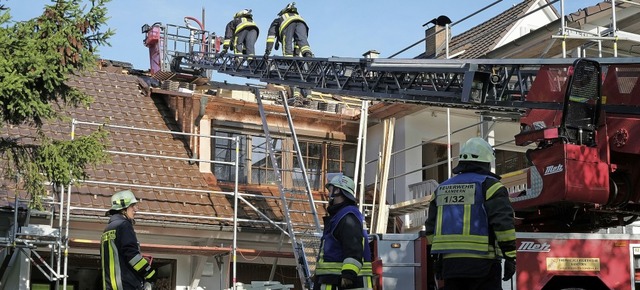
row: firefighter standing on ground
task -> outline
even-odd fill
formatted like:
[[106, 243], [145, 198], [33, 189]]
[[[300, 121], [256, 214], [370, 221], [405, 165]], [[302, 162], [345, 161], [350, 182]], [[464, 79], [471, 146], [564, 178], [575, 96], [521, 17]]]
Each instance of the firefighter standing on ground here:
[[324, 217], [324, 227], [319, 254], [316, 266], [314, 290], [359, 289], [372, 289], [372, 282], [371, 253], [368, 242], [368, 235], [363, 226], [364, 219], [357, 206], [354, 194], [355, 182], [344, 174], [333, 178], [326, 186], [330, 193], [329, 206], [327, 210], [329, 215]]
[[111, 207], [107, 214], [111, 216], [101, 238], [101, 260], [103, 283], [104, 290], [134, 290], [151, 289], [149, 283], [153, 283], [156, 279], [156, 272], [145, 258], [141, 254], [139, 244], [133, 227], [135, 214], [137, 210], [137, 200], [132, 191], [128, 190], [117, 192], [111, 197]]
[[243, 9], [235, 14], [233, 19], [226, 25], [223, 46], [223, 53], [226, 53], [229, 48], [232, 48], [234, 54], [238, 54], [255, 55], [255, 44], [259, 34], [259, 28], [253, 20], [252, 9]]
[[279, 12], [277, 17], [271, 24], [268, 33], [265, 54], [267, 58], [270, 54], [272, 49], [276, 44], [276, 51], [278, 48], [278, 44], [282, 42], [283, 48], [283, 56], [297, 56], [300, 54], [304, 57], [313, 57], [308, 41], [308, 32], [309, 28], [303, 18], [299, 15], [294, 1]]
[[[491, 172], [491, 164], [495, 159], [493, 148], [484, 139], [475, 137], [468, 140], [461, 149], [459, 163], [452, 171], [457, 175], [440, 184], [436, 191], [434, 201], [430, 204], [426, 226], [426, 233], [428, 237], [432, 256], [436, 256], [436, 275], [443, 279], [446, 290], [467, 289], [479, 289], [486, 290], [501, 289], [501, 278], [505, 281], [511, 279], [515, 272], [516, 264], [515, 260], [516, 248], [514, 222], [514, 212], [508, 197], [508, 192], [499, 180], [499, 176]], [[501, 258], [496, 244], [505, 260], [504, 265], [504, 275], [501, 275]]]

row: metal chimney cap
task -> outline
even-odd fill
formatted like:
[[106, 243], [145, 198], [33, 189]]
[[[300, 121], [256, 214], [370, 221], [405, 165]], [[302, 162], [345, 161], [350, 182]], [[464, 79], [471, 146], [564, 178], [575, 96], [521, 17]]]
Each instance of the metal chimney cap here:
[[438, 17], [433, 19], [430, 21], [422, 25], [422, 26], [426, 26], [428, 24], [433, 24], [439, 26], [444, 26], [448, 24], [452, 23], [452, 22], [449, 17], [445, 16], [446, 15], [442, 15]]

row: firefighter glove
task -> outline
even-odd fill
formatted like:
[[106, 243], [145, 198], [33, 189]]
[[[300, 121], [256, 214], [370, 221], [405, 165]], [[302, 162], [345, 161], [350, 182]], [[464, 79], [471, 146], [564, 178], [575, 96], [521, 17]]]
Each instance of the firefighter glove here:
[[340, 284], [342, 289], [348, 289], [352, 286], [353, 286], [355, 279], [357, 279], [357, 273], [352, 270], [342, 270], [341, 277], [341, 284]]
[[504, 262], [503, 279], [501, 280], [506, 281], [510, 280], [515, 273], [516, 271], [516, 260], [512, 258], [506, 258]]
[[352, 280], [348, 278], [342, 277], [341, 279], [341, 283], [340, 285], [342, 289], [347, 289], [353, 285], [353, 281]]
[[145, 282], [144, 285], [144, 290], [152, 290], [153, 288], [153, 283], [147, 282]]
[[149, 270], [145, 272], [144, 276], [145, 282], [154, 283], [156, 282], [157, 278], [157, 272], [155, 269], [151, 269], [151, 267]]

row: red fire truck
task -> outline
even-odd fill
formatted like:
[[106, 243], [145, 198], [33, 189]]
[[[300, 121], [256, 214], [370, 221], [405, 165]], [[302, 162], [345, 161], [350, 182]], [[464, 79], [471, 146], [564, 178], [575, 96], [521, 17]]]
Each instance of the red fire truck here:
[[[640, 143], [633, 141], [640, 131], [639, 105], [640, 87], [640, 64], [609, 65], [606, 77], [602, 78], [599, 64], [593, 61], [578, 60], [571, 67], [553, 66], [541, 67], [527, 96], [528, 101], [562, 104], [562, 109], [533, 108], [521, 118], [522, 132], [515, 136], [516, 144], [522, 146], [537, 144], [536, 148], [526, 151], [532, 166], [510, 176], [527, 176], [520, 186], [514, 187], [510, 194], [517, 218], [517, 272], [511, 288], [534, 290], [569, 289], [613, 289], [628, 290], [640, 285], [640, 235], [593, 233], [603, 229], [627, 226], [636, 220], [638, 214], [640, 169], [637, 165], [640, 154]], [[407, 238], [403, 236], [385, 235], [374, 241], [374, 251], [382, 260], [383, 270], [396, 264], [390, 257], [403, 256], [388, 254], [401, 249], [386, 246]], [[418, 249], [425, 246], [424, 237], [413, 236], [414, 241], [406, 246], [416, 246], [408, 252], [419, 253], [411, 264], [427, 270], [425, 259], [426, 251]], [[430, 273], [417, 271], [419, 275], [410, 280], [415, 289], [427, 289]], [[379, 285], [392, 284], [397, 281], [385, 281], [386, 271], [382, 271]], [[391, 279], [396, 279], [398, 275], [392, 274]]]

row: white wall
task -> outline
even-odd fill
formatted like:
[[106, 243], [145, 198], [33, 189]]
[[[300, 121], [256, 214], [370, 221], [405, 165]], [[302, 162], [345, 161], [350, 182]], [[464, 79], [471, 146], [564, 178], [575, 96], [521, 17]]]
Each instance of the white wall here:
[[[533, 13], [525, 18], [518, 20], [516, 24], [512, 28], [500, 41], [496, 46], [496, 48], [499, 47], [516, 39], [555, 20], [559, 19], [557, 15], [551, 11], [551, 7], [546, 7], [542, 9]], [[531, 9], [527, 13], [535, 10], [546, 4], [546, 1], [540, 0], [536, 5], [532, 5]]]
[[[176, 290], [220, 290], [227, 289], [227, 285], [231, 286], [231, 282], [227, 280], [232, 274], [233, 269], [230, 263], [230, 255], [223, 255], [220, 267], [214, 257], [209, 257], [205, 263], [197, 289], [189, 289], [193, 275], [195, 266], [195, 256], [182, 256], [167, 256], [162, 258], [177, 259], [176, 274]], [[280, 266], [296, 266], [292, 259], [280, 259], [276, 262], [274, 258], [260, 257], [244, 257], [238, 253], [237, 261], [240, 265], [248, 263], [253, 263], [271, 265], [275, 262]], [[239, 275], [242, 270], [240, 266], [237, 270]], [[256, 280], [266, 280], [264, 278]]]
[[[411, 198], [411, 194], [408, 189], [408, 185], [422, 181], [421, 178], [421, 171], [411, 173], [404, 175], [408, 172], [422, 167], [422, 151], [421, 146], [400, 152], [392, 156], [392, 165], [389, 176], [392, 177], [400, 176], [389, 181], [389, 193], [396, 193], [391, 195], [392, 200], [388, 200], [392, 204], [407, 200]], [[396, 121], [396, 128], [394, 142], [394, 152], [419, 144], [423, 141], [422, 138], [423, 132], [421, 132], [425, 127], [422, 121], [414, 117], [409, 116]]]
[[[411, 147], [426, 141], [443, 144], [447, 144], [447, 127], [447, 112], [445, 108], [429, 107], [419, 112], [396, 120], [394, 143], [392, 152], [396, 152], [406, 148]], [[408, 200], [412, 198], [408, 185], [422, 181], [421, 171], [412, 173], [388, 181], [387, 202], [391, 204]], [[393, 177], [422, 167], [422, 147], [418, 147], [393, 155], [389, 175]], [[527, 148], [516, 147], [513, 143], [514, 135], [519, 132], [519, 124], [515, 122], [500, 121], [495, 123], [490, 128], [494, 130], [496, 144], [512, 141], [498, 148], [505, 150], [523, 151]], [[451, 132], [455, 131], [480, 122], [480, 116], [472, 111], [450, 109], [451, 126]], [[382, 136], [382, 124], [378, 124], [368, 128], [366, 160], [369, 161], [378, 158]], [[478, 136], [480, 131], [477, 125], [451, 135], [451, 144], [463, 144], [469, 138]], [[365, 166], [365, 184], [373, 184], [379, 163], [375, 162]]]
[[[367, 130], [366, 150], [366, 154], [365, 161], [368, 162], [372, 160], [378, 160], [378, 154], [381, 149], [381, 145], [383, 132], [383, 128], [382, 124], [378, 124], [370, 127]], [[365, 184], [369, 185], [373, 183], [378, 169], [378, 161], [365, 165]]]
[[232, 270], [229, 266], [229, 256], [227, 256], [222, 258], [222, 265], [219, 266], [214, 258], [209, 258], [205, 265], [201, 279], [199, 285], [199, 289], [204, 289], [208, 290], [213, 289], [224, 289], [227, 285], [228, 282], [230, 286], [230, 283], [227, 278], [228, 271]]
[[[192, 262], [192, 258], [188, 256], [176, 256], [175, 259], [177, 260], [176, 267], [176, 290], [190, 290], [189, 287], [191, 282], [192, 274], [191, 268]], [[208, 288], [199, 287], [202, 289], [206, 289]]]
[[223, 263], [221, 267], [218, 266], [215, 258], [209, 257], [206, 262], [197, 288], [193, 289], [189, 288], [192, 281], [194, 266], [195, 266], [194, 261], [195, 260], [193, 256], [174, 256], [172, 258], [177, 260], [176, 269], [176, 290], [218, 290], [225, 289], [225, 288], [229, 282], [226, 280], [231, 270], [228, 263], [228, 256], [223, 257]]

